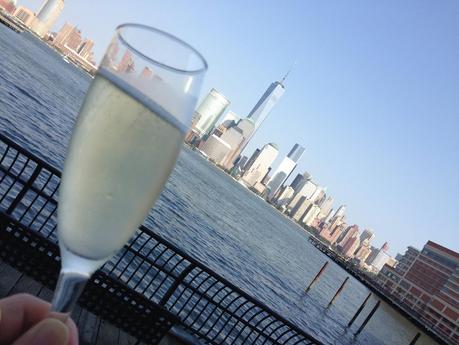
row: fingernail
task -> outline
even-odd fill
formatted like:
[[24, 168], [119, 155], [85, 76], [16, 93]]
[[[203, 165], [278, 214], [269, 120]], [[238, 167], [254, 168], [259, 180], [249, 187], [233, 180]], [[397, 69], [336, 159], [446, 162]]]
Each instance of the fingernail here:
[[48, 316], [50, 318], [56, 319], [60, 321], [65, 324], [66, 324], [69, 318], [69, 313], [62, 313], [54, 312], [50, 312]]
[[51, 318], [47, 318], [49, 319], [44, 320], [36, 331], [33, 342], [33, 345], [67, 345], [69, 336], [69, 331], [67, 326], [59, 320]]

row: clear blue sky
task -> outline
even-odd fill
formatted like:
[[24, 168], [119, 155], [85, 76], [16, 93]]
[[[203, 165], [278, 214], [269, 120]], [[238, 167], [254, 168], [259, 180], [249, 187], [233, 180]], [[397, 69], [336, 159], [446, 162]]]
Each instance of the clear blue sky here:
[[[338, 203], [348, 204], [348, 222], [375, 229], [377, 245], [389, 240], [392, 253], [403, 252], [409, 244], [419, 248], [430, 239], [459, 252], [459, 0], [329, 1], [222, 1], [153, 1], [65, 0], [65, 7], [56, 29], [67, 20], [78, 25], [84, 35], [96, 41], [96, 57], [100, 59], [116, 25], [123, 22], [140, 22], [166, 30], [184, 39], [199, 49], [208, 60], [210, 67], [203, 89], [203, 94], [213, 86], [231, 100], [231, 109], [240, 115], [246, 115], [272, 81], [281, 78], [294, 60], [298, 63], [287, 80], [285, 94], [263, 125], [249, 147], [250, 152], [267, 142], [277, 142], [283, 157], [296, 141], [308, 147], [297, 172], [309, 171], [317, 182], [325, 186]], [[17, 0], [36, 11], [42, 0]]]

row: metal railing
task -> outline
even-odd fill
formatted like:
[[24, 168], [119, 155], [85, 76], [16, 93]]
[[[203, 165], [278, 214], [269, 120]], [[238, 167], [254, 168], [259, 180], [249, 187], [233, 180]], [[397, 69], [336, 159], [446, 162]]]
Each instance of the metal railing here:
[[[256, 299], [252, 297], [213, 271], [146, 227], [141, 225], [133, 237], [115, 257], [101, 268], [102, 272], [149, 300], [152, 304], [161, 306], [179, 318], [180, 326], [206, 343], [217, 344], [323, 344]], [[58, 170], [21, 147], [0, 133], [0, 210], [22, 226], [56, 243], [56, 221], [57, 195], [61, 175]]]

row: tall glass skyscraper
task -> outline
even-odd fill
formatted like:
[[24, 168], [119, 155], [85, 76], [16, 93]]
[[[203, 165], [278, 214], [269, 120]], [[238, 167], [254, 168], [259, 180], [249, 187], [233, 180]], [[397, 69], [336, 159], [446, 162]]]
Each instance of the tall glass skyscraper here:
[[255, 123], [255, 132], [260, 126], [269, 114], [275, 105], [285, 92], [285, 88], [282, 83], [285, 78], [283, 78], [282, 81], [276, 81], [271, 84], [256, 104], [247, 117], [252, 119]]
[[289, 158], [296, 163], [298, 162], [305, 150], [305, 148], [298, 144], [295, 144], [287, 156]]

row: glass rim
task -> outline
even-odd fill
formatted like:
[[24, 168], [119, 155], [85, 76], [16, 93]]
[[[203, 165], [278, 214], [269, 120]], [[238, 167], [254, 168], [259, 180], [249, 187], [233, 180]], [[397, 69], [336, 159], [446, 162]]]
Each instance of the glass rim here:
[[[116, 27], [116, 34], [120, 41], [135, 53], [150, 62], [157, 65], [169, 70], [180, 73], [187, 74], [198, 74], [204, 72], [208, 69], [208, 65], [206, 60], [200, 52], [192, 46], [186, 42], [179, 38], [169, 33], [164, 31], [144, 24], [134, 23], [124, 23]], [[197, 69], [183, 69], [171, 66], [162, 62], [158, 61], [153, 58], [148, 56], [140, 51], [134, 47], [123, 37], [122, 32], [124, 28], [135, 28], [144, 29], [161, 35], [189, 49], [192, 53], [196, 55], [201, 62], [202, 67]]]

